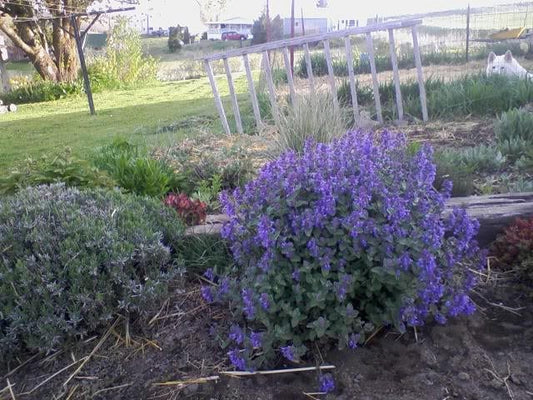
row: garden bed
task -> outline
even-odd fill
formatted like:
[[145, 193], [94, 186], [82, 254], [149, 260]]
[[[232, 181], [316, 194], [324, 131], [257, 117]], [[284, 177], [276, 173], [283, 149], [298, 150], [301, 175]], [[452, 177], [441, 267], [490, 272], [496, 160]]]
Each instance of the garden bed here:
[[[469, 318], [452, 318], [443, 326], [432, 323], [416, 330], [410, 329], [403, 335], [391, 330], [379, 329], [363, 345], [351, 352], [323, 346], [310, 349], [310, 356], [298, 364], [279, 360], [278, 368], [293, 368], [332, 364], [336, 388], [331, 394], [305, 394], [318, 392], [316, 371], [241, 378], [231, 378], [224, 373], [233, 370], [228, 361], [227, 348], [221, 350], [219, 332], [229, 328], [231, 317], [226, 306], [209, 306], [201, 296], [202, 268], [189, 266], [186, 279], [173, 282], [169, 297], [161, 307], [150, 311], [152, 317], [129, 325], [119, 318], [102, 334], [88, 338], [53, 354], [21, 355], [8, 366], [0, 365], [0, 400], [29, 399], [249, 399], [398, 399], [402, 400], [429, 399], [531, 399], [533, 395], [533, 350], [530, 344], [533, 340], [533, 300], [530, 289], [518, 285], [519, 279], [511, 272], [497, 272], [491, 267], [472, 296], [478, 311]], [[226, 137], [192, 139], [169, 149], [155, 149], [151, 154], [179, 172], [185, 166], [204, 180], [213, 179], [205, 172], [224, 170], [235, 181], [257, 169], [274, 155], [271, 137], [232, 136]], [[428, 142], [437, 148], [464, 148], [494, 143], [493, 120], [470, 119], [465, 122], [433, 123], [422, 126], [413, 125], [401, 128], [412, 142]], [[475, 174], [477, 195], [482, 193], [480, 182], [489, 179], [498, 180], [503, 173], [531, 180], [529, 173], [507, 167], [492, 174]], [[501, 188], [492, 183], [489, 188], [496, 194]]]

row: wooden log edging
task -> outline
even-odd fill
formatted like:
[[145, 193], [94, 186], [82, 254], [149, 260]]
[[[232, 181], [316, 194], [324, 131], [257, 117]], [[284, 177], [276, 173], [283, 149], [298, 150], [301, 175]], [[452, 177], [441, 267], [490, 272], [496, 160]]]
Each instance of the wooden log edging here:
[[[470, 217], [476, 218], [480, 222], [480, 227], [477, 239], [481, 246], [486, 246], [492, 242], [500, 232], [517, 218], [524, 218], [533, 217], [533, 192], [518, 193], [452, 198], [447, 201], [444, 214], [447, 215], [456, 207], [464, 208]], [[223, 224], [230, 219], [225, 215], [212, 215], [207, 217], [206, 223], [203, 225], [193, 226], [186, 229], [185, 235], [219, 235]]]

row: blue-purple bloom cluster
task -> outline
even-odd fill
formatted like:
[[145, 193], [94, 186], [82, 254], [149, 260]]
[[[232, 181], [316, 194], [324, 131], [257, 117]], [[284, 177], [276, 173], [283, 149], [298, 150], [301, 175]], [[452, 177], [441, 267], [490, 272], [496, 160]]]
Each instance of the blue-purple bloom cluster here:
[[319, 388], [320, 392], [329, 393], [334, 391], [335, 389], [335, 383], [332, 375], [328, 373], [326, 374], [320, 375], [319, 380]]
[[[441, 323], [456, 315], [473, 313], [474, 307], [468, 295], [475, 282], [473, 270], [483, 268], [484, 257], [474, 239], [478, 229], [477, 221], [470, 219], [463, 210], [456, 209], [445, 217], [444, 206], [452, 187], [446, 182], [443, 194], [433, 188], [435, 173], [431, 148], [425, 145], [414, 155], [408, 155], [405, 135], [384, 132], [377, 140], [371, 133], [353, 132], [330, 144], [307, 143], [302, 156], [289, 151], [263, 167], [257, 178], [241, 189], [221, 195], [221, 201], [230, 221], [222, 228], [222, 235], [229, 242], [238, 270], [236, 275], [223, 276], [235, 290], [225, 290], [225, 294], [252, 330], [265, 332], [261, 342], [263, 361], [281, 354], [289, 360], [305, 353], [305, 342], [322, 338], [337, 338], [341, 347], [355, 348], [376, 325], [393, 324], [399, 328], [421, 325], [431, 318]], [[208, 292], [216, 300], [225, 296]]]

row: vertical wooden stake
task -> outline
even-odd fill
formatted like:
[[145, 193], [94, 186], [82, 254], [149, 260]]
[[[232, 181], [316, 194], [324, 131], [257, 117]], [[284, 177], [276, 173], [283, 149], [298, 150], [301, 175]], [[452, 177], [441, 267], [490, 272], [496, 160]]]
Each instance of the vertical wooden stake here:
[[232, 106], [235, 118], [236, 125], [238, 133], [242, 135], [243, 131], [242, 122], [236, 94], [233, 81], [231, 70], [229, 63], [227, 58], [223, 58], [224, 65], [228, 83], [230, 96], [232, 102]]
[[212, 70], [209, 60], [204, 60], [204, 64], [211, 86], [215, 102], [225, 133], [229, 135], [231, 133], [221, 99], [219, 94], [214, 76]]
[[332, 98], [335, 109], [339, 110], [339, 105], [337, 95], [334, 72], [332, 62], [331, 56], [330, 45], [329, 40], [325, 39], [324, 42], [324, 51], [328, 70], [329, 80], [331, 90], [332, 94]]
[[272, 114], [276, 124], [279, 124], [279, 112], [277, 103], [276, 99], [276, 95], [274, 83], [272, 77], [272, 72], [270, 63], [269, 58], [268, 51], [263, 51], [263, 57], [265, 65], [265, 70], [271, 105], [272, 110]]
[[395, 86], [396, 102], [398, 114], [398, 120], [403, 121], [403, 106], [401, 90], [400, 80], [398, 68], [398, 64], [395, 47], [395, 43], [393, 29], [388, 29], [389, 37], [389, 41], [391, 61], [393, 70], [393, 77]]
[[296, 100], [296, 96], [292, 71], [289, 54], [287, 47], [283, 47], [283, 53], [288, 83], [290, 91], [291, 101], [293, 106]]
[[425, 122], [428, 121], [428, 114], [426, 98], [426, 92], [425, 90], [423, 74], [421, 58], [418, 41], [418, 36], [417, 27], [416, 25], [412, 27], [413, 50], [414, 52], [415, 62], [417, 70], [417, 78], [419, 86], [420, 99], [421, 103], [423, 121]]
[[466, 27], [466, 47], [465, 52], [466, 62], [469, 62], [469, 50], [470, 30], [470, 4], [468, 4], [467, 12]]
[[357, 96], [355, 76], [353, 66], [353, 53], [351, 45], [350, 37], [348, 35], [345, 39], [345, 47], [347, 64], [350, 82], [350, 88], [352, 100], [352, 105], [354, 117], [354, 121], [357, 121], [359, 118], [359, 112]]
[[383, 119], [382, 110], [379, 91], [379, 84], [377, 76], [377, 71], [375, 61], [375, 56], [373, 46], [373, 42], [372, 38], [371, 33], [367, 33], [366, 35], [367, 49], [369, 56], [370, 65], [371, 69], [373, 84], [373, 89], [375, 100], [377, 118], [380, 123], [383, 123]]
[[310, 92], [313, 96], [315, 94], [314, 77], [313, 78], [312, 63], [308, 44], [306, 43], [303, 45], [304, 49], [304, 58], [305, 56], [307, 75], [309, 80], [310, 86]]
[[80, 35], [79, 28], [75, 16], [70, 17], [74, 31], [74, 35], [77, 47], [80, 64], [84, 81], [84, 85], [88, 101], [90, 111], [91, 115], [96, 115], [94, 104], [90, 83], [83, 50], [82, 41]]
[[253, 78], [251, 73], [250, 62], [249, 64], [248, 54], [243, 54], [243, 60], [247, 78], [252, 104], [252, 106], [257, 127], [259, 128], [262, 124], [259, 107], [254, 83]]
[[[5, 63], [2, 59], [2, 57], [0, 53], [0, 75], [1, 81], [0, 79], [1, 89], [2, 89], [0, 92], [8, 92], [10, 88], [9, 81], [9, 79], [5, 65]], [[1, 48], [0, 51], [2, 51]]]

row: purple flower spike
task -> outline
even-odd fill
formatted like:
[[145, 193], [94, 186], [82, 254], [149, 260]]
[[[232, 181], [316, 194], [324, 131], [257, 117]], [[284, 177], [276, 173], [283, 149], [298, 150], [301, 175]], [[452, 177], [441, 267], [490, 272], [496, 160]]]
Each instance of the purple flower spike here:
[[230, 329], [229, 338], [238, 344], [242, 344], [244, 340], [244, 334], [242, 330], [239, 326], [235, 325], [233, 325]]
[[229, 359], [230, 357], [230, 362], [234, 365], [237, 370], [246, 370], [245, 366], [246, 366], [245, 360], [241, 357], [240, 358], [240, 353], [238, 349], [235, 349], [228, 352]]
[[295, 355], [294, 352], [295, 349], [294, 346], [290, 345], [288, 346], [284, 346], [280, 349], [283, 356], [290, 361], [296, 361]]
[[248, 319], [252, 319], [255, 315], [255, 309], [253, 303], [253, 298], [252, 300], [253, 293], [251, 289], [247, 289], [245, 287], [242, 291], [242, 298], [244, 305], [244, 313]]
[[212, 290], [211, 286], [202, 286], [201, 288], [201, 292], [202, 296], [206, 302], [211, 303], [214, 301], [213, 297]]
[[319, 381], [319, 385], [320, 385], [319, 389], [320, 391], [325, 393], [329, 393], [335, 390], [335, 383], [332, 375], [330, 374], [324, 374], [320, 376]]
[[358, 334], [354, 334], [352, 333], [349, 338], [348, 345], [349, 348], [353, 350], [357, 348], [358, 347], [358, 343], [360, 339], [360, 335]]
[[265, 311], [269, 309], [270, 305], [269, 297], [267, 293], [262, 293], [260, 297], [260, 302], [262, 307]]
[[256, 348], [261, 348], [262, 346], [262, 333], [258, 332], [252, 332], [250, 336], [250, 340], [253, 347]]

